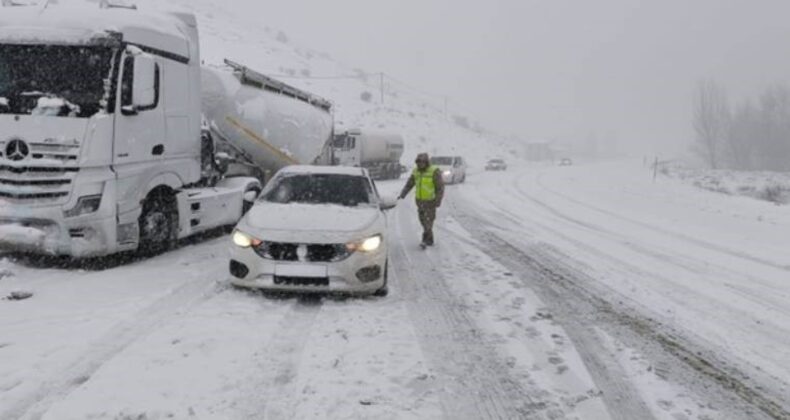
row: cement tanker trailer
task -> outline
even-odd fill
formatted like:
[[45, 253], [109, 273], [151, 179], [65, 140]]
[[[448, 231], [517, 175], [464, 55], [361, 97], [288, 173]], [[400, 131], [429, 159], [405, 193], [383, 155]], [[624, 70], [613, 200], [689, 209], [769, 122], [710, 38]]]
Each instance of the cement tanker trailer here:
[[268, 180], [269, 175], [285, 166], [293, 164], [332, 164], [333, 118], [329, 101], [276, 80], [229, 60], [225, 60], [226, 68], [202, 67], [202, 102], [205, 124], [213, 139], [218, 155], [227, 167], [227, 175], [253, 175], [264, 181]]
[[379, 180], [396, 179], [400, 177], [403, 169], [400, 160], [404, 151], [404, 138], [396, 133], [355, 129], [334, 134], [333, 147], [334, 164], [348, 166], [359, 166], [367, 169], [372, 177]]

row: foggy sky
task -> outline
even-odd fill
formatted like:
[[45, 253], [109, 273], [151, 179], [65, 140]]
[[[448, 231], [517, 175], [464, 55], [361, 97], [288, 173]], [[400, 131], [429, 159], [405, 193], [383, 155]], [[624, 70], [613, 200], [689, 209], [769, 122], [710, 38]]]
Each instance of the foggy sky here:
[[790, 0], [575, 0], [240, 0], [247, 3], [249, 18], [284, 31], [297, 43], [326, 52], [342, 62], [371, 71], [383, 71], [430, 91], [450, 95], [452, 109], [465, 111], [500, 133], [516, 133], [526, 138], [583, 138], [595, 132], [600, 137], [615, 136], [623, 143], [677, 144], [693, 137], [690, 114], [692, 91], [701, 78], [715, 79], [727, 87], [732, 99], [753, 95], [773, 82], [790, 83]]

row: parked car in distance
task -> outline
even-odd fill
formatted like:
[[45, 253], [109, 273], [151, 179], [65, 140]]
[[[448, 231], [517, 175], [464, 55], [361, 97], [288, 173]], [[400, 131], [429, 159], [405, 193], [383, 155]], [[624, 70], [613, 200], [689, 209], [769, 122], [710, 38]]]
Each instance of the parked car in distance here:
[[504, 160], [499, 158], [495, 158], [488, 161], [485, 167], [486, 172], [487, 171], [503, 171], [507, 169], [507, 165]]
[[467, 165], [462, 157], [458, 156], [435, 156], [430, 159], [432, 165], [437, 166], [441, 171], [443, 180], [446, 184], [465, 183]]
[[383, 212], [396, 206], [394, 198], [382, 199], [367, 171], [362, 168], [318, 166], [290, 166], [280, 170], [262, 192], [260, 198], [233, 231], [230, 264], [230, 282], [235, 286], [285, 292], [374, 294], [380, 296], [387, 295], [388, 254], [386, 217]]
[[571, 166], [573, 163], [571, 159], [569, 158], [562, 158], [559, 162], [559, 166]]

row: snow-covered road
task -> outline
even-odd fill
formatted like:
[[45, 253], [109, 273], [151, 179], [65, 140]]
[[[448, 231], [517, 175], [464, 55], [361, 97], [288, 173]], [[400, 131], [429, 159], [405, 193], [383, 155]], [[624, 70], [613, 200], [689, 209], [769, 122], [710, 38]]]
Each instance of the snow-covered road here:
[[[19, 290], [35, 293], [29, 300], [0, 300], [0, 419], [58, 419], [437, 418], [460, 419], [531, 418], [631, 419], [638, 418], [787, 418], [790, 375], [790, 266], [787, 209], [760, 202], [699, 191], [660, 177], [656, 183], [637, 161], [561, 167], [523, 164], [505, 173], [473, 173], [466, 184], [451, 186], [438, 222], [437, 247], [422, 252], [417, 245], [419, 230], [412, 202], [404, 201], [390, 216], [390, 295], [385, 298], [339, 299], [272, 299], [226, 286], [227, 237], [210, 239], [158, 257], [99, 271], [35, 267], [6, 259], [0, 261], [0, 297]], [[381, 183], [383, 191], [396, 192], [400, 183]]]

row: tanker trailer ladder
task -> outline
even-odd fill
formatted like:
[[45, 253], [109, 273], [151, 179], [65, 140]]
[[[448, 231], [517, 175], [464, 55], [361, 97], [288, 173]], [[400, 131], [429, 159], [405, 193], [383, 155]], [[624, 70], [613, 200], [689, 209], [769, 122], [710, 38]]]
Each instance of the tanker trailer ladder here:
[[225, 59], [223, 62], [237, 72], [242, 83], [266, 90], [285, 95], [310, 104], [327, 112], [331, 112], [332, 106], [330, 101], [308, 92], [306, 92], [282, 82], [269, 77], [238, 63]]
[[238, 129], [248, 137], [254, 140], [259, 144], [263, 146], [282, 160], [290, 164], [299, 164], [298, 161], [281, 150], [271, 144], [253, 131], [248, 128], [232, 117], [227, 116], [226, 121]]
[[[216, 123], [212, 121], [208, 128], [208, 132], [212, 140], [217, 139], [221, 144], [221, 148], [214, 148], [226, 154], [229, 150], [231, 156], [225, 157], [232, 163], [245, 167], [260, 181], [262, 185], [265, 185], [269, 178], [270, 172], [265, 170], [255, 163], [253, 158], [245, 151], [231, 142], [228, 138], [219, 128]], [[232, 173], [230, 176], [234, 176]]]

